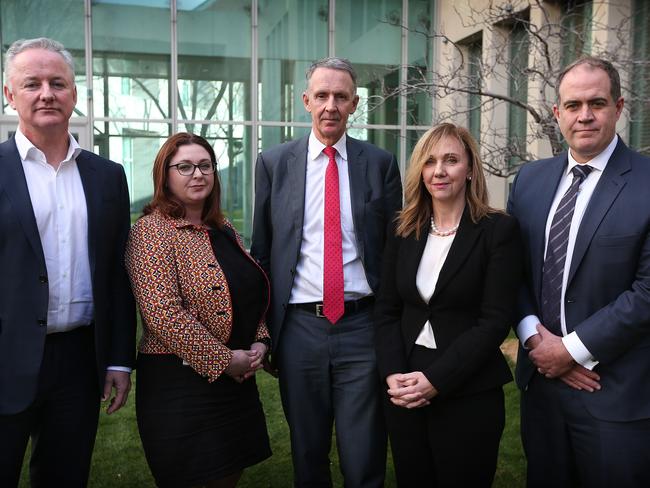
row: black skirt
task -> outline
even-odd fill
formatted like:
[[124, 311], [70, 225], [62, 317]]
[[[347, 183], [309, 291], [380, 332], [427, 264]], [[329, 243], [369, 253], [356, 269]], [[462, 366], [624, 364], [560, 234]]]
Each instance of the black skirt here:
[[136, 409], [139, 431], [148, 463], [158, 486], [180, 487], [197, 485], [227, 476], [268, 458], [271, 453], [264, 415], [254, 377], [240, 384], [224, 374], [212, 383], [195, 372], [191, 367], [182, 365], [181, 359], [174, 355], [140, 354], [138, 358], [137, 372]]

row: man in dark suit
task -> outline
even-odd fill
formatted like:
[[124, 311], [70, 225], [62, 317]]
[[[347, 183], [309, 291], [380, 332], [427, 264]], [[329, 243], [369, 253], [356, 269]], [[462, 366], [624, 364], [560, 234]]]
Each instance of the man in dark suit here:
[[508, 208], [520, 223], [527, 254], [527, 286], [521, 295], [521, 321], [516, 329], [521, 343], [516, 373], [517, 383], [522, 389], [522, 438], [528, 462], [528, 487], [568, 486], [627, 487], [650, 486], [650, 263], [650, 160], [627, 148], [614, 131], [623, 107], [619, 76], [610, 62], [587, 56], [566, 67], [560, 76], [554, 113], [570, 150], [560, 156], [530, 163], [521, 169], [512, 186]]
[[20, 119], [15, 137], [0, 145], [0, 360], [0, 486], [17, 486], [25, 448], [31, 435], [32, 443], [30, 470], [32, 486], [86, 486], [96, 431], [100, 398], [107, 401], [115, 389], [107, 411], [110, 415], [125, 404], [130, 386], [129, 372], [134, 360], [135, 320], [134, 304], [123, 263], [123, 254], [130, 225], [128, 192], [123, 167], [81, 149], [68, 131], [68, 123], [77, 99], [72, 56], [60, 43], [44, 38], [15, 41], [6, 52], [4, 95]]
[[307, 87], [302, 100], [312, 119], [311, 135], [264, 151], [257, 160], [255, 210], [251, 252], [269, 273], [272, 285], [272, 301], [268, 319], [271, 332], [274, 363], [278, 368], [283, 406], [290, 427], [294, 470], [294, 486], [331, 486], [329, 454], [334, 421], [340, 463], [346, 486], [355, 487], [382, 486], [384, 477], [386, 437], [380, 406], [380, 384], [376, 368], [371, 311], [379, 280], [380, 264], [387, 224], [401, 205], [401, 184], [398, 167], [394, 156], [372, 145], [346, 136], [346, 122], [357, 106], [356, 76], [349, 61], [338, 58], [327, 58], [313, 64], [307, 72]]

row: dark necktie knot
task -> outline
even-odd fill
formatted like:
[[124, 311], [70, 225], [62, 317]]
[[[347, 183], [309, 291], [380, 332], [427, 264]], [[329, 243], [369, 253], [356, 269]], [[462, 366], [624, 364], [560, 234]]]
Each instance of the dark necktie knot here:
[[327, 146], [323, 149], [323, 153], [328, 156], [329, 160], [335, 160], [336, 150], [333, 146]]
[[575, 179], [579, 179], [580, 182], [584, 181], [584, 180], [590, 173], [594, 168], [590, 166], [585, 164], [578, 164], [573, 167], [571, 171]]

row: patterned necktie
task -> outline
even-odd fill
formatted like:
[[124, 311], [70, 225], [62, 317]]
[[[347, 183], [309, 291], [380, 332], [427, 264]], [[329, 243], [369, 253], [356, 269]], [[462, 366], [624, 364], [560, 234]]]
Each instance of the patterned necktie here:
[[344, 288], [340, 210], [339, 181], [338, 170], [335, 156], [337, 151], [331, 146], [327, 146], [323, 151], [330, 159], [326, 170], [324, 204], [324, 243], [323, 266], [323, 314], [333, 325], [341, 318], [344, 312]]
[[572, 168], [573, 179], [571, 185], [562, 198], [554, 214], [549, 234], [546, 254], [543, 268], [542, 287], [542, 320], [545, 327], [557, 335], [561, 335], [561, 318], [560, 320], [562, 285], [570, 228], [580, 185], [592, 170], [591, 166], [578, 164]]

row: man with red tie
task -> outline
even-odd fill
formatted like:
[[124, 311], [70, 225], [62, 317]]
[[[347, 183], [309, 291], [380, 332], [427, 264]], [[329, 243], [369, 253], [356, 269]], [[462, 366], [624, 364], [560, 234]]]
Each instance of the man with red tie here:
[[303, 95], [303, 102], [312, 119], [311, 135], [267, 150], [258, 157], [255, 176], [255, 209], [251, 252], [269, 274], [272, 285], [272, 296], [268, 319], [272, 337], [273, 365], [278, 369], [283, 407], [290, 428], [295, 487], [331, 486], [329, 455], [334, 422], [341, 469], [347, 487], [383, 487], [385, 469], [386, 435], [380, 406], [381, 388], [376, 368], [372, 314], [375, 293], [378, 289], [381, 259], [387, 225], [401, 205], [401, 183], [396, 157], [370, 144], [345, 135], [348, 116], [357, 109], [356, 75], [349, 61], [339, 58], [326, 58], [311, 65], [306, 74], [307, 88]]

